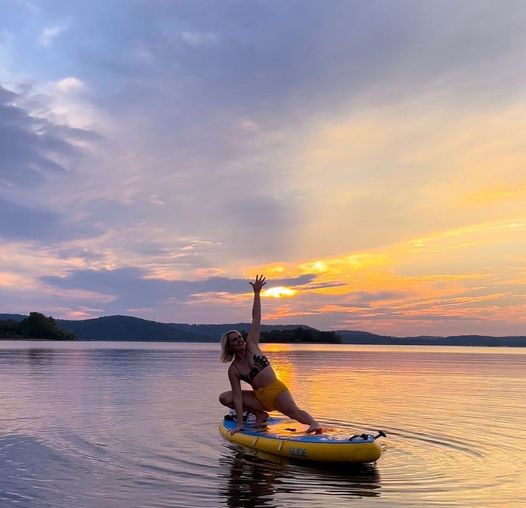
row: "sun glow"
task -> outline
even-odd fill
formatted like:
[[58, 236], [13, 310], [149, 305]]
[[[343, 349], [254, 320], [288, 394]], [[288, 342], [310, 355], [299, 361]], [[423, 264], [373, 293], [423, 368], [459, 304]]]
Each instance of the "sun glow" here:
[[289, 297], [293, 296], [297, 294], [297, 290], [281, 286], [269, 288], [263, 291], [263, 296], [267, 296], [277, 298]]

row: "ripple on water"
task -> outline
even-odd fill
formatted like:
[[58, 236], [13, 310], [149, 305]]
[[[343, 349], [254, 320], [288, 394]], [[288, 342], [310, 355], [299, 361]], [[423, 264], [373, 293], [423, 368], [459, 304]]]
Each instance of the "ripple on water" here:
[[[383, 429], [387, 434], [387, 439], [381, 439], [382, 456], [378, 463], [380, 467], [369, 465], [359, 467], [315, 465], [304, 463], [296, 463], [284, 458], [270, 456], [228, 443], [220, 461], [227, 472], [219, 475], [229, 480], [223, 494], [234, 495], [253, 506], [264, 506], [272, 504], [277, 498], [281, 504], [295, 496], [306, 505], [319, 503], [326, 496], [330, 496], [330, 505], [344, 504], [348, 499], [391, 495], [404, 500], [400, 506], [412, 506], [411, 496], [418, 493], [418, 501], [413, 502], [416, 507], [428, 496], [430, 502], [440, 506], [455, 505], [455, 496], [467, 503], [476, 503], [478, 493], [494, 488], [501, 481], [506, 481], [505, 475], [483, 479], [487, 456], [486, 450], [478, 442], [466, 440], [444, 433], [415, 431], [398, 427], [388, 427]], [[371, 433], [379, 429], [367, 422], [344, 422], [336, 420], [321, 420], [322, 425], [339, 427], [349, 430], [349, 436], [361, 428]]]
[[347, 506], [349, 501], [353, 499], [379, 496], [380, 476], [378, 471], [373, 465], [363, 465], [358, 467], [318, 465], [303, 463], [296, 463], [285, 458], [275, 457], [248, 449], [228, 442], [219, 460], [220, 466], [219, 477], [224, 480], [220, 490], [228, 506], [324, 506]]
[[493, 489], [503, 481], [502, 477], [484, 474], [488, 466], [487, 460], [489, 452], [486, 446], [474, 440], [465, 440], [443, 433], [415, 431], [398, 427], [386, 427], [388, 438], [383, 445], [383, 455], [381, 459], [382, 474], [382, 491], [384, 495], [393, 495], [407, 499], [405, 506], [412, 506], [411, 496], [418, 492], [420, 501], [413, 503], [416, 507], [426, 498], [440, 506], [451, 504], [462, 506], [476, 505], [478, 500], [487, 496], [483, 492]]

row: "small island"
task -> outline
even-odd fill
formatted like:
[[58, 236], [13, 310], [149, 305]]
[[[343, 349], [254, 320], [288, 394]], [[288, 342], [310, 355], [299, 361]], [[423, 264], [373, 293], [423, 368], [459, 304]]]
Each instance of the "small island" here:
[[74, 334], [58, 327], [54, 318], [37, 312], [31, 312], [28, 317], [20, 321], [12, 320], [4, 320], [0, 321], [0, 339], [23, 340], [27, 339], [54, 340], [75, 340], [76, 338]]

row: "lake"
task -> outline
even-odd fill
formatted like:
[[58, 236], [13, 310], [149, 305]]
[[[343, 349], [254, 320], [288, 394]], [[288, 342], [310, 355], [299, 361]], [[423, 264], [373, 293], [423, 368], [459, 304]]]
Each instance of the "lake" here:
[[216, 400], [219, 393], [229, 388], [225, 365], [217, 362], [219, 348], [214, 344], [85, 342], [0, 342], [0, 506], [34, 507], [274, 507], [381, 506], [397, 507], [446, 506], [506, 507], [526, 505], [526, 349], [406, 346], [298, 345], [263, 345], [279, 377], [289, 386], [297, 402], [325, 425], [343, 425], [351, 434], [382, 429], [389, 435], [382, 443], [383, 453], [376, 466], [330, 468], [259, 457], [222, 439], [216, 428], [225, 411]]

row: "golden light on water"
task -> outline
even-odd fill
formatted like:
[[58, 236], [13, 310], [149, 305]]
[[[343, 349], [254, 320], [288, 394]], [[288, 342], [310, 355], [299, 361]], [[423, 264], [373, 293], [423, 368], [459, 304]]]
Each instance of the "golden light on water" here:
[[297, 294], [297, 290], [296, 290], [282, 286], [278, 286], [276, 287], [272, 287], [265, 290], [262, 293], [263, 296], [267, 296], [275, 298], [291, 297]]

